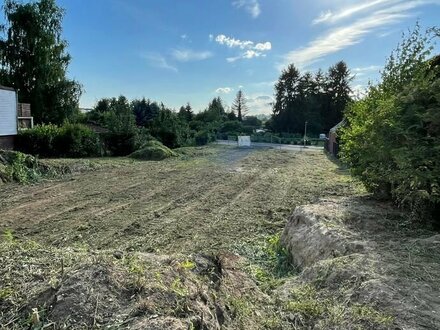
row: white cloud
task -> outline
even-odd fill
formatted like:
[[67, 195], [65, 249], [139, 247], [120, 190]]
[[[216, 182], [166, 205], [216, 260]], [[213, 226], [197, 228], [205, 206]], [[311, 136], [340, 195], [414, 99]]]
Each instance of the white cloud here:
[[352, 72], [356, 74], [356, 76], [362, 76], [368, 73], [369, 72], [379, 72], [383, 67], [384, 66], [374, 65], [370, 65], [372, 66], [362, 67], [358, 67], [351, 70]]
[[234, 7], [239, 8], [244, 8], [253, 18], [257, 18], [261, 13], [261, 11], [260, 4], [258, 0], [237, 0], [232, 3]]
[[229, 87], [223, 87], [216, 89], [216, 91], [215, 92], [219, 94], [227, 94], [231, 93], [234, 89]]
[[306, 46], [292, 51], [284, 56], [284, 62], [279, 67], [280, 69], [290, 63], [294, 63], [297, 67], [302, 68], [306, 67], [322, 59], [328, 55], [335, 53], [350, 46], [360, 43], [366, 35], [374, 31], [379, 28], [399, 22], [404, 19], [413, 16], [412, 10], [424, 4], [431, 3], [436, 3], [440, 4], [440, 0], [412, 0], [410, 1], [402, 1], [390, 7], [373, 12], [349, 25], [336, 28], [328, 31], [316, 39], [312, 41]]
[[228, 57], [227, 61], [231, 63], [236, 61], [240, 59], [251, 59], [257, 57], [264, 57], [267, 55], [263, 53], [272, 49], [272, 45], [271, 42], [256, 43], [252, 41], [248, 40], [244, 41], [226, 36], [222, 34], [216, 37], [215, 40], [218, 44], [226, 46], [230, 48], [239, 48], [245, 51], [239, 55], [234, 57]]
[[359, 3], [349, 7], [341, 9], [341, 10], [335, 13], [329, 10], [325, 12], [321, 13], [321, 15], [312, 22], [312, 24], [327, 23], [335, 23], [341, 20], [352, 16], [376, 7], [384, 5], [391, 4], [401, 1], [402, 0], [377, 0], [373, 1]]
[[182, 49], [178, 50], [176, 49], [172, 51], [172, 55], [174, 59], [181, 62], [198, 61], [205, 60], [213, 56], [212, 52], [206, 51], [201, 51], [199, 52], [188, 49]]
[[166, 58], [161, 55], [162, 54], [154, 53], [145, 53], [147, 54], [142, 54], [141, 57], [142, 57], [148, 61], [151, 66], [176, 72], [178, 72], [178, 69], [167, 62]]
[[264, 114], [271, 114], [272, 112], [272, 103], [274, 102], [274, 98], [272, 96], [255, 94], [250, 96], [246, 97], [247, 104], [250, 110], [249, 115]]
[[270, 42], [266, 42], [264, 43], [257, 43], [254, 48], [255, 49], [260, 51], [264, 51], [271, 50], [272, 46]]
[[231, 63], [236, 61], [240, 59], [251, 59], [257, 57], [264, 57], [267, 55], [260, 52], [257, 52], [253, 50], [247, 50], [247, 51], [240, 55], [235, 57], [230, 57], [226, 59], [227, 61]]
[[218, 35], [215, 39], [216, 42], [222, 45], [225, 45], [231, 48], [238, 47], [242, 49], [250, 48], [254, 47], [254, 42], [250, 41], [242, 41], [238, 39], [231, 38], [224, 35]]
[[188, 38], [188, 35], [186, 34], [182, 34], [181, 36], [181, 40], [182, 39], [184, 40]]

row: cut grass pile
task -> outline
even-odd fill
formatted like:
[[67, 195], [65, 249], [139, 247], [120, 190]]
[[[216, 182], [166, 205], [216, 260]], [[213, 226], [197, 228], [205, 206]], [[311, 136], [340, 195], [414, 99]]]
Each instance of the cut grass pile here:
[[168, 158], [177, 156], [177, 154], [173, 151], [158, 141], [154, 140], [151, 140], [144, 145], [138, 150], [132, 153], [129, 157], [139, 160], [143, 160], [158, 161]]

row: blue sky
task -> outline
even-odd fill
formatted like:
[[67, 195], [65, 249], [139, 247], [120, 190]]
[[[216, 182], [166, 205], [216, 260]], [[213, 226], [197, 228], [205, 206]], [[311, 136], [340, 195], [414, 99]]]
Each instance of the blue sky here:
[[369, 79], [376, 80], [386, 58], [399, 41], [402, 32], [414, 26], [418, 18], [423, 27], [438, 25], [440, 14], [440, 0], [382, 0], [360, 1], [333, 0], [104, 0], [58, 0], [59, 4], [66, 9], [64, 24], [64, 36], [69, 43], [69, 51], [73, 58], [68, 74], [82, 83], [85, 90], [80, 102], [82, 107], [92, 107], [98, 99], [122, 94], [130, 98], [146, 97], [161, 102], [172, 108], [178, 108], [187, 102], [191, 103], [196, 111], [203, 110], [213, 97], [220, 95], [229, 106], [239, 88], [246, 93], [252, 114], [271, 113], [269, 104], [273, 95], [273, 84], [284, 66], [292, 62], [303, 71], [315, 71], [320, 67], [325, 69], [340, 60], [345, 60], [356, 77], [352, 87], [356, 89], [366, 85]]

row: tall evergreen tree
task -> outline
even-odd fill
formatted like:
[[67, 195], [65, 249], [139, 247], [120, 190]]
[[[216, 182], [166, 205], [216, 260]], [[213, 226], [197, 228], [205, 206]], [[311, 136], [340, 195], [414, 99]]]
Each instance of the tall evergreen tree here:
[[343, 112], [347, 105], [351, 100], [351, 96], [352, 92], [350, 84], [354, 77], [352, 75], [345, 62], [341, 61], [329, 69], [328, 73], [327, 86], [326, 90], [329, 103], [329, 106], [324, 117], [324, 129], [327, 131], [343, 119]]
[[186, 106], [182, 106], [179, 111], [178, 114], [180, 118], [188, 122], [190, 122], [193, 118], [193, 113], [192, 108], [189, 102], [188, 102]]
[[241, 89], [237, 93], [236, 97], [232, 105], [232, 110], [236, 112], [237, 113], [237, 117], [239, 121], [242, 121], [244, 116], [248, 113], [249, 109], [246, 103], [246, 99]]
[[64, 119], [68, 118], [78, 112], [78, 102], [82, 91], [80, 86], [77, 82], [66, 77], [67, 69], [71, 59], [67, 51], [67, 42], [62, 39], [62, 21], [64, 13], [63, 9], [57, 6], [55, 0], [42, 0], [23, 4], [17, 0], [5, 0], [3, 7], [6, 19], [6, 23], [2, 30], [3, 34], [0, 38], [0, 84], [13, 87], [18, 91], [19, 101], [31, 103], [33, 115], [37, 123], [44, 122], [61, 123]]
[[300, 118], [300, 112], [296, 107], [299, 95], [300, 73], [298, 69], [291, 63], [287, 68], [283, 70], [279, 79], [275, 86], [275, 101], [273, 110], [274, 118], [272, 125], [277, 131], [292, 132], [299, 132], [299, 127], [303, 125]]

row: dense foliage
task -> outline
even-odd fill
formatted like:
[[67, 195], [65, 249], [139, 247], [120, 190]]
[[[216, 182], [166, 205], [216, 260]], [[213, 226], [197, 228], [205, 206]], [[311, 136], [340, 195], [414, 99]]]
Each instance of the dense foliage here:
[[422, 213], [427, 212], [439, 216], [440, 200], [440, 57], [431, 58], [432, 33], [422, 34], [418, 26], [413, 32], [407, 36], [389, 58], [382, 74], [382, 80], [377, 86], [370, 86], [367, 96], [348, 107], [346, 114], [348, 125], [342, 129], [342, 157], [350, 166], [354, 175], [361, 179], [369, 190], [383, 197], [392, 198], [400, 205], [409, 207], [414, 213], [424, 219]]
[[39, 125], [32, 129], [22, 131], [18, 134], [16, 144], [16, 149], [28, 154], [38, 155], [44, 157], [81, 157], [100, 156], [102, 152], [102, 146], [98, 135], [89, 128], [81, 124], [76, 124], [66, 123], [60, 127], [53, 124], [43, 125]]
[[341, 61], [329, 69], [326, 75], [320, 70], [314, 75], [308, 72], [302, 75], [298, 69], [292, 64], [283, 70], [279, 79], [275, 86], [275, 102], [273, 108], [273, 115], [272, 120], [268, 122], [268, 127], [277, 132], [300, 133], [304, 133], [305, 122], [308, 122], [308, 132], [312, 133], [316, 135], [327, 131], [342, 120], [344, 107], [352, 100], [350, 96], [351, 92], [350, 83], [353, 78], [346, 64]]
[[15, 88], [18, 92], [20, 102], [31, 104], [33, 115], [37, 123], [62, 123], [65, 119], [74, 116], [78, 110], [78, 103], [81, 92], [81, 86], [75, 81], [71, 80], [66, 77], [67, 68], [71, 59], [66, 51], [67, 42], [62, 39], [62, 28], [63, 10], [57, 6], [55, 0], [42, 0], [24, 4], [16, 0], [6, 0], [3, 6], [6, 22], [2, 29], [2, 34], [0, 38], [0, 84]]

